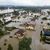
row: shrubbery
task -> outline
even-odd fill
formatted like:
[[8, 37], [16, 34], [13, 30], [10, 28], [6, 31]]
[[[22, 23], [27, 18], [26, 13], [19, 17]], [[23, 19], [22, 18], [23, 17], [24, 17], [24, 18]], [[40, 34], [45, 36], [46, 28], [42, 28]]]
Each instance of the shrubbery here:
[[9, 44], [7, 50], [13, 50], [13, 46], [12, 48], [11, 44]]
[[30, 46], [32, 41], [32, 40], [33, 39], [29, 38], [24, 37], [19, 43], [19, 50], [31, 50]]
[[45, 17], [43, 18], [41, 19], [43, 20], [47, 20], [47, 18]]

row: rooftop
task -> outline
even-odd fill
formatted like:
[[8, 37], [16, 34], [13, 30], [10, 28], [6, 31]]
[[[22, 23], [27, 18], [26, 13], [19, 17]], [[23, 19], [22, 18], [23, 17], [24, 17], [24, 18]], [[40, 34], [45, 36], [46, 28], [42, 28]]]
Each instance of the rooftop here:
[[4, 10], [0, 10], [0, 14], [10, 13], [14, 11], [13, 9], [8, 9]]

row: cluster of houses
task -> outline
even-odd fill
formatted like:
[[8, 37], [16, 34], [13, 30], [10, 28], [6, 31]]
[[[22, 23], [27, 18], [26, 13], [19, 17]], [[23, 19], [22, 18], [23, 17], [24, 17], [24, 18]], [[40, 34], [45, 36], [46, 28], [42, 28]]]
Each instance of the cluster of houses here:
[[[13, 9], [9, 9], [9, 8], [5, 10], [0, 10], [0, 20], [4, 21], [2, 22], [7, 22], [11, 21], [11, 18], [13, 15], [14, 10]], [[1, 16], [2, 16], [2, 17], [1, 18]]]
[[41, 11], [42, 13], [41, 19], [42, 18], [46, 20], [42, 20], [42, 27], [43, 29], [41, 34], [42, 36], [40, 37], [44, 39], [41, 39], [46, 43], [50, 43], [50, 9], [44, 9]]
[[[47, 43], [48, 42], [50, 37], [49, 36], [50, 36], [50, 9], [43, 9], [43, 10], [41, 10], [41, 13], [35, 13], [30, 11], [28, 12], [24, 10], [15, 9], [15, 12], [14, 12], [14, 9], [10, 9], [9, 8], [5, 10], [0, 10], [0, 20], [3, 22], [4, 25], [5, 23], [9, 23], [5, 25], [8, 28], [10, 27], [11, 28], [11, 27], [15, 27], [16, 30], [12, 32], [14, 37], [20, 39], [23, 38], [26, 35], [26, 31], [36, 31], [35, 27], [36, 27], [36, 20], [38, 20], [39, 17], [42, 21], [41, 23], [42, 25], [41, 25], [43, 29], [42, 31], [42, 34], [41, 35], [42, 35], [42, 39], [44, 37], [46, 38], [45, 40], [47, 39]], [[17, 12], [18, 11], [19, 12], [19, 15], [15, 15], [15, 12]], [[45, 17], [45, 19], [47, 18], [47, 20], [42, 20], [42, 18], [44, 18]], [[17, 19], [17, 17], [20, 17], [21, 19]], [[9, 37], [12, 38], [12, 36]], [[12, 18], [14, 18], [13, 20]], [[17, 25], [19, 25], [18, 27]], [[28, 19], [30, 19], [28, 20]], [[9, 24], [11, 24], [9, 25]], [[11, 33], [11, 31], [10, 32]], [[14, 13], [14, 14], [13, 13]], [[25, 20], [25, 21], [24, 21]], [[11, 23], [10, 22], [11, 22]], [[18, 31], [17, 31], [18, 30]], [[47, 38], [46, 37], [47, 37]]]
[[[30, 18], [31, 21], [27, 22], [29, 21], [27, 21], [21, 24], [24, 24], [26, 30], [35, 30], [35, 25], [36, 25], [35, 21], [38, 17], [42, 18], [46, 17], [44, 18], [47, 18], [47, 20], [42, 20], [43, 23], [42, 24], [43, 29], [46, 31], [46, 30], [49, 31], [46, 29], [50, 29], [50, 9], [45, 9], [41, 10], [41, 13], [35, 13], [30, 11], [28, 12], [24, 10], [21, 10], [15, 9], [16, 13], [18, 10], [19, 14], [18, 17], [16, 14], [16, 17], [28, 18], [26, 17]], [[15, 17], [15, 14], [12, 13], [14, 13], [14, 9], [9, 9], [9, 8], [5, 10], [0, 10], [0, 19], [3, 23], [12, 22], [12, 20], [13, 22], [12, 17]], [[42, 31], [45, 33], [47, 32]], [[2, 16], [2, 17], [1, 18], [1, 16]], [[17, 21], [17, 20], [16, 19], [16, 21]], [[18, 21], [19, 21], [19, 20], [18, 19]], [[21, 21], [20, 20], [20, 22], [21, 22]], [[15, 23], [16, 23], [16, 22], [15, 21]], [[44, 23], [45, 23], [45, 24], [44, 25]], [[8, 27], [9, 27], [9, 26], [8, 25]], [[15, 27], [15, 26], [14, 25], [14, 27]]]

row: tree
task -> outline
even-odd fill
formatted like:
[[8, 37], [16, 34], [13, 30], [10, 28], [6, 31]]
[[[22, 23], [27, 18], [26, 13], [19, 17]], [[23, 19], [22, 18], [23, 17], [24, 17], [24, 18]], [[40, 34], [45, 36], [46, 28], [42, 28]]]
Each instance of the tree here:
[[4, 27], [3, 26], [3, 23], [0, 19], [0, 28]]
[[1, 46], [0, 49], [1, 50]]
[[45, 18], [42, 18], [42, 20], [47, 20], [47, 17], [43, 17]]
[[17, 18], [20, 19], [20, 17]]
[[13, 50], [13, 46], [12, 48], [11, 44], [9, 44], [7, 50]]
[[42, 37], [42, 30], [40, 33], [40, 37]]
[[30, 45], [32, 41], [32, 40], [33, 39], [29, 38], [24, 37], [19, 43], [19, 50], [31, 50]]
[[3, 32], [1, 28], [0, 31], [0, 36], [3, 36], [4, 34], [4, 30]]
[[19, 12], [14, 10], [13, 14], [16, 16], [20, 15], [19, 14]]

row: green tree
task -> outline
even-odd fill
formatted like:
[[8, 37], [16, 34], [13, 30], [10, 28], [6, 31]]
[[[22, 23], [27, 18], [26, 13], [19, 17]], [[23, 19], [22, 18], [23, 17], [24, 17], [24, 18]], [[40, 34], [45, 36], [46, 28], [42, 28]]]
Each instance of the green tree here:
[[3, 29], [0, 29], [0, 36], [3, 36], [4, 34], [5, 33], [1, 30]]
[[24, 37], [19, 43], [19, 50], [31, 50], [30, 45], [32, 41], [32, 40], [33, 39], [29, 38]]
[[47, 17], [43, 17], [45, 18], [42, 18], [42, 20], [47, 20]]
[[0, 49], [1, 50], [1, 46]]
[[17, 18], [20, 19], [20, 17]]
[[4, 27], [3, 26], [3, 23], [0, 19], [0, 28]]
[[9, 44], [7, 50], [13, 50], [13, 46], [12, 48], [11, 44]]
[[14, 10], [13, 14], [16, 16], [20, 15], [19, 14], [19, 12]]

